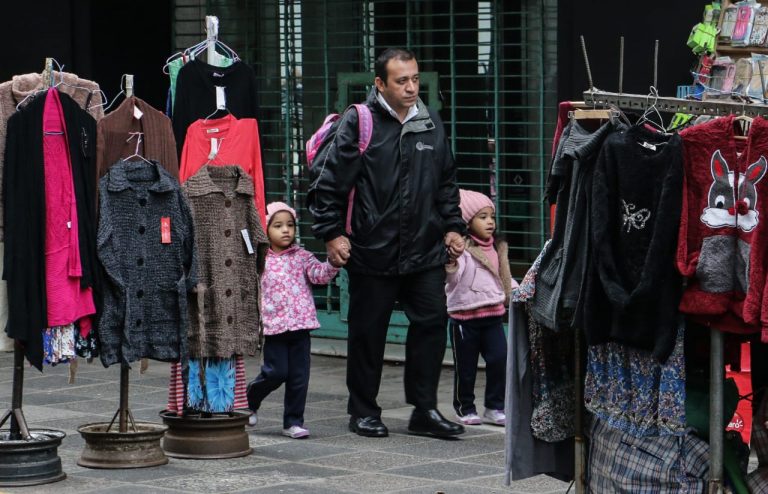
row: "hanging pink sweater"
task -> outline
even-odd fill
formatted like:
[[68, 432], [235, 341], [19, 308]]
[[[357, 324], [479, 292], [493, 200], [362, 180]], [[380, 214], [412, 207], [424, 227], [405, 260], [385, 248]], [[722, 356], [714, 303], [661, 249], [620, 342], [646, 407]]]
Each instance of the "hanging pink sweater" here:
[[96, 312], [91, 288], [81, 288], [80, 281], [82, 272], [79, 248], [77, 213], [72, 170], [69, 152], [69, 143], [58, 91], [52, 88], [47, 92], [43, 117], [43, 133], [44, 171], [46, 214], [46, 231], [45, 244], [46, 266], [47, 315], [49, 326], [62, 326], [81, 320], [81, 333], [86, 336], [91, 326], [91, 316]]

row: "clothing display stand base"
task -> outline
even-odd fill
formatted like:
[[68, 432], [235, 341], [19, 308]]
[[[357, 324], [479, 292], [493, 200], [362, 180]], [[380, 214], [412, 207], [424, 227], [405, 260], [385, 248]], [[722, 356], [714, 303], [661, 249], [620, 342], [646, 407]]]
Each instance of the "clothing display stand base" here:
[[[135, 422], [128, 406], [129, 366], [122, 363], [120, 381], [120, 405], [111, 422], [86, 424], [78, 427], [78, 431], [86, 442], [85, 446], [77, 465], [89, 468], [112, 469], [143, 468], [163, 465], [169, 462], [159, 443], [169, 427], [160, 424], [140, 422]], [[112, 430], [117, 419], [117, 429]]]
[[221, 414], [215, 414], [210, 417], [195, 415], [179, 416], [173, 412], [163, 411], [160, 415], [168, 429], [162, 444], [167, 456], [176, 458], [197, 459], [220, 459], [240, 457], [250, 455], [252, 450], [249, 444], [249, 437], [245, 429], [250, 412], [235, 411], [225, 415]]
[[57, 453], [58, 448], [66, 435], [63, 431], [42, 429], [29, 430], [22, 411], [23, 380], [24, 368], [24, 354], [21, 346], [17, 340], [14, 345], [14, 364], [11, 408], [0, 419], [0, 427], [10, 419], [10, 430], [0, 430], [0, 487], [14, 487], [31, 486], [55, 482], [65, 479], [66, 475], [62, 470], [61, 460]]

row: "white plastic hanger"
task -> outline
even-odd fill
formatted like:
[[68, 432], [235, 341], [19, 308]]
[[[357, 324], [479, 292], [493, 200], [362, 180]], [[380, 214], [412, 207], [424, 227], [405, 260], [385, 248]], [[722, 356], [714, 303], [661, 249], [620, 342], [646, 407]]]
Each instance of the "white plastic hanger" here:
[[139, 148], [141, 144], [142, 140], [143, 132], [130, 132], [130, 137], [125, 141], [130, 143], [131, 139], [136, 138], [136, 145], [134, 154], [133, 154], [125, 158], [124, 157], [124, 161], [128, 161], [134, 158], [138, 158], [142, 160], [151, 165], [155, 165], [139, 153]]

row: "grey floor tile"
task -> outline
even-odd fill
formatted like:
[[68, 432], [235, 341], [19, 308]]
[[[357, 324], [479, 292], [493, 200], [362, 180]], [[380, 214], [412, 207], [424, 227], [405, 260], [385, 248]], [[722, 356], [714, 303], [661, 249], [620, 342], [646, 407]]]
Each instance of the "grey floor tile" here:
[[[560, 481], [544, 475], [540, 475], [528, 479], [512, 482], [509, 489], [524, 494], [564, 494], [568, 489], [568, 483]], [[499, 475], [482, 478], [465, 480], [460, 482], [461, 483], [483, 488], [506, 488], [504, 485], [504, 475]], [[574, 492], [574, 488], [570, 491]]]
[[462, 485], [454, 483], [438, 483], [423, 487], [417, 488], [412, 488], [396, 491], [397, 494], [433, 494], [441, 492], [447, 494], [521, 494], [515, 491], [510, 491], [503, 489], [496, 489], [484, 488], [480, 490], [477, 486]]
[[428, 442], [433, 440], [425, 437], [391, 433], [386, 438], [372, 438], [362, 437], [348, 431], [345, 435], [329, 438], [323, 438], [317, 439], [317, 443], [332, 445], [347, 448], [353, 450], [367, 451], [368, 450], [382, 452], [402, 448], [396, 452], [404, 454], [409, 454], [407, 447], [418, 444]]
[[[174, 477], [194, 475], [198, 472], [194, 469], [184, 468], [177, 466], [168, 464], [160, 466], [147, 468], [121, 469], [91, 469], [86, 472], [80, 473], [78, 476], [92, 478], [99, 478], [107, 480], [114, 480], [119, 482], [136, 483], [146, 483]], [[155, 484], [161, 486], [163, 484]]]
[[335, 494], [339, 492], [338, 490], [326, 487], [323, 479], [311, 482], [295, 483], [290, 483], [264, 487], [256, 489], [251, 489], [238, 492], [238, 494], [252, 493], [273, 494]]
[[420, 477], [442, 481], [458, 481], [498, 474], [502, 474], [505, 471], [501, 468], [484, 465], [473, 464], [454, 462], [442, 462], [436, 462], [397, 468], [389, 469], [387, 473], [407, 476]]
[[310, 458], [316, 458], [346, 452], [345, 448], [323, 444], [316, 443], [309, 440], [291, 440], [289, 442], [254, 448], [254, 454], [289, 461], [301, 461]]
[[491, 453], [479, 455], [463, 457], [461, 460], [463, 462], [480, 464], [504, 468], [505, 462], [505, 455], [504, 451], [499, 451]]
[[257, 476], [272, 475], [283, 475], [291, 477], [296, 481], [310, 481], [314, 479], [320, 479], [349, 474], [348, 470], [319, 466], [309, 465], [305, 463], [296, 463], [287, 462], [277, 464], [262, 466], [257, 466], [227, 471], [229, 472], [245, 474]]
[[404, 454], [444, 460], [456, 460], [468, 456], [475, 456], [479, 454], [485, 454], [503, 451], [504, 447], [503, 442], [503, 436], [497, 438], [494, 436], [489, 437], [485, 436], [471, 438], [447, 439], [429, 438], [427, 441], [405, 446], [389, 448], [385, 448], [382, 450]]
[[243, 491], [263, 487], [267, 487], [292, 482], [291, 478], [279, 476], [271, 477], [260, 477], [249, 475], [225, 472], [213, 476], [209, 471], [186, 476], [173, 478], [172, 481], [155, 480], [143, 483], [147, 485], [163, 487], [169, 485], [183, 492], [192, 493], [227, 493]]
[[415, 456], [392, 453], [385, 454], [375, 451], [361, 451], [353, 453], [348, 453], [307, 460], [303, 463], [309, 463], [344, 469], [351, 473], [373, 472], [374, 473], [384, 471], [393, 468], [415, 465], [433, 460], [429, 459], [426, 460]]
[[427, 479], [422, 479], [410, 477], [404, 477], [392, 475], [367, 473], [363, 474], [346, 476], [327, 479], [325, 485], [330, 488], [345, 492], [374, 494], [381, 493], [387, 493], [408, 488], [414, 488], [428, 485], [431, 482]]
[[181, 490], [136, 484], [122, 484], [111, 487], [97, 490], [91, 492], [102, 494], [178, 494], [185, 492]]
[[198, 460], [170, 458], [170, 464], [177, 467], [201, 471], [219, 472], [222, 471], [233, 471], [248, 468], [252, 468], [281, 463], [284, 461], [271, 458], [252, 455], [236, 458], [216, 460]]
[[107, 488], [112, 484], [107, 480], [95, 478], [88, 478], [69, 474], [65, 480], [53, 483], [21, 488], [3, 488], [3, 492], [18, 494], [81, 494], [85, 492], [99, 492], [103, 489]]

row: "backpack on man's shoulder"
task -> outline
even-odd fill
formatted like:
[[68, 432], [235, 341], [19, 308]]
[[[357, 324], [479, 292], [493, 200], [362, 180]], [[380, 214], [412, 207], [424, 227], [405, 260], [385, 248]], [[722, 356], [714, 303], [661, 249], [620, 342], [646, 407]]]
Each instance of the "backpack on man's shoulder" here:
[[334, 123], [341, 119], [346, 112], [353, 108], [358, 112], [358, 145], [360, 154], [364, 153], [370, 143], [373, 129], [373, 121], [371, 112], [367, 105], [363, 104], [351, 104], [342, 114], [336, 113], [332, 113], [326, 116], [322, 124], [312, 135], [307, 141], [305, 147], [307, 163], [310, 168], [312, 168], [314, 159], [324, 143]]
[[[305, 146], [307, 164], [309, 168], [313, 167], [315, 157], [326, 142], [333, 124], [340, 120], [353, 107], [358, 114], [358, 147], [360, 155], [364, 153], [369, 145], [371, 140], [373, 129], [373, 120], [371, 112], [367, 105], [363, 104], [352, 104], [342, 114], [334, 113], [327, 115], [322, 124], [312, 135], [307, 141]], [[351, 234], [351, 228], [352, 208], [354, 200], [355, 188], [353, 187], [349, 194], [349, 198], [346, 217], [346, 230], [347, 234]], [[334, 134], [333, 140], [335, 141], [338, 132]], [[333, 141], [328, 144], [332, 145]]]

